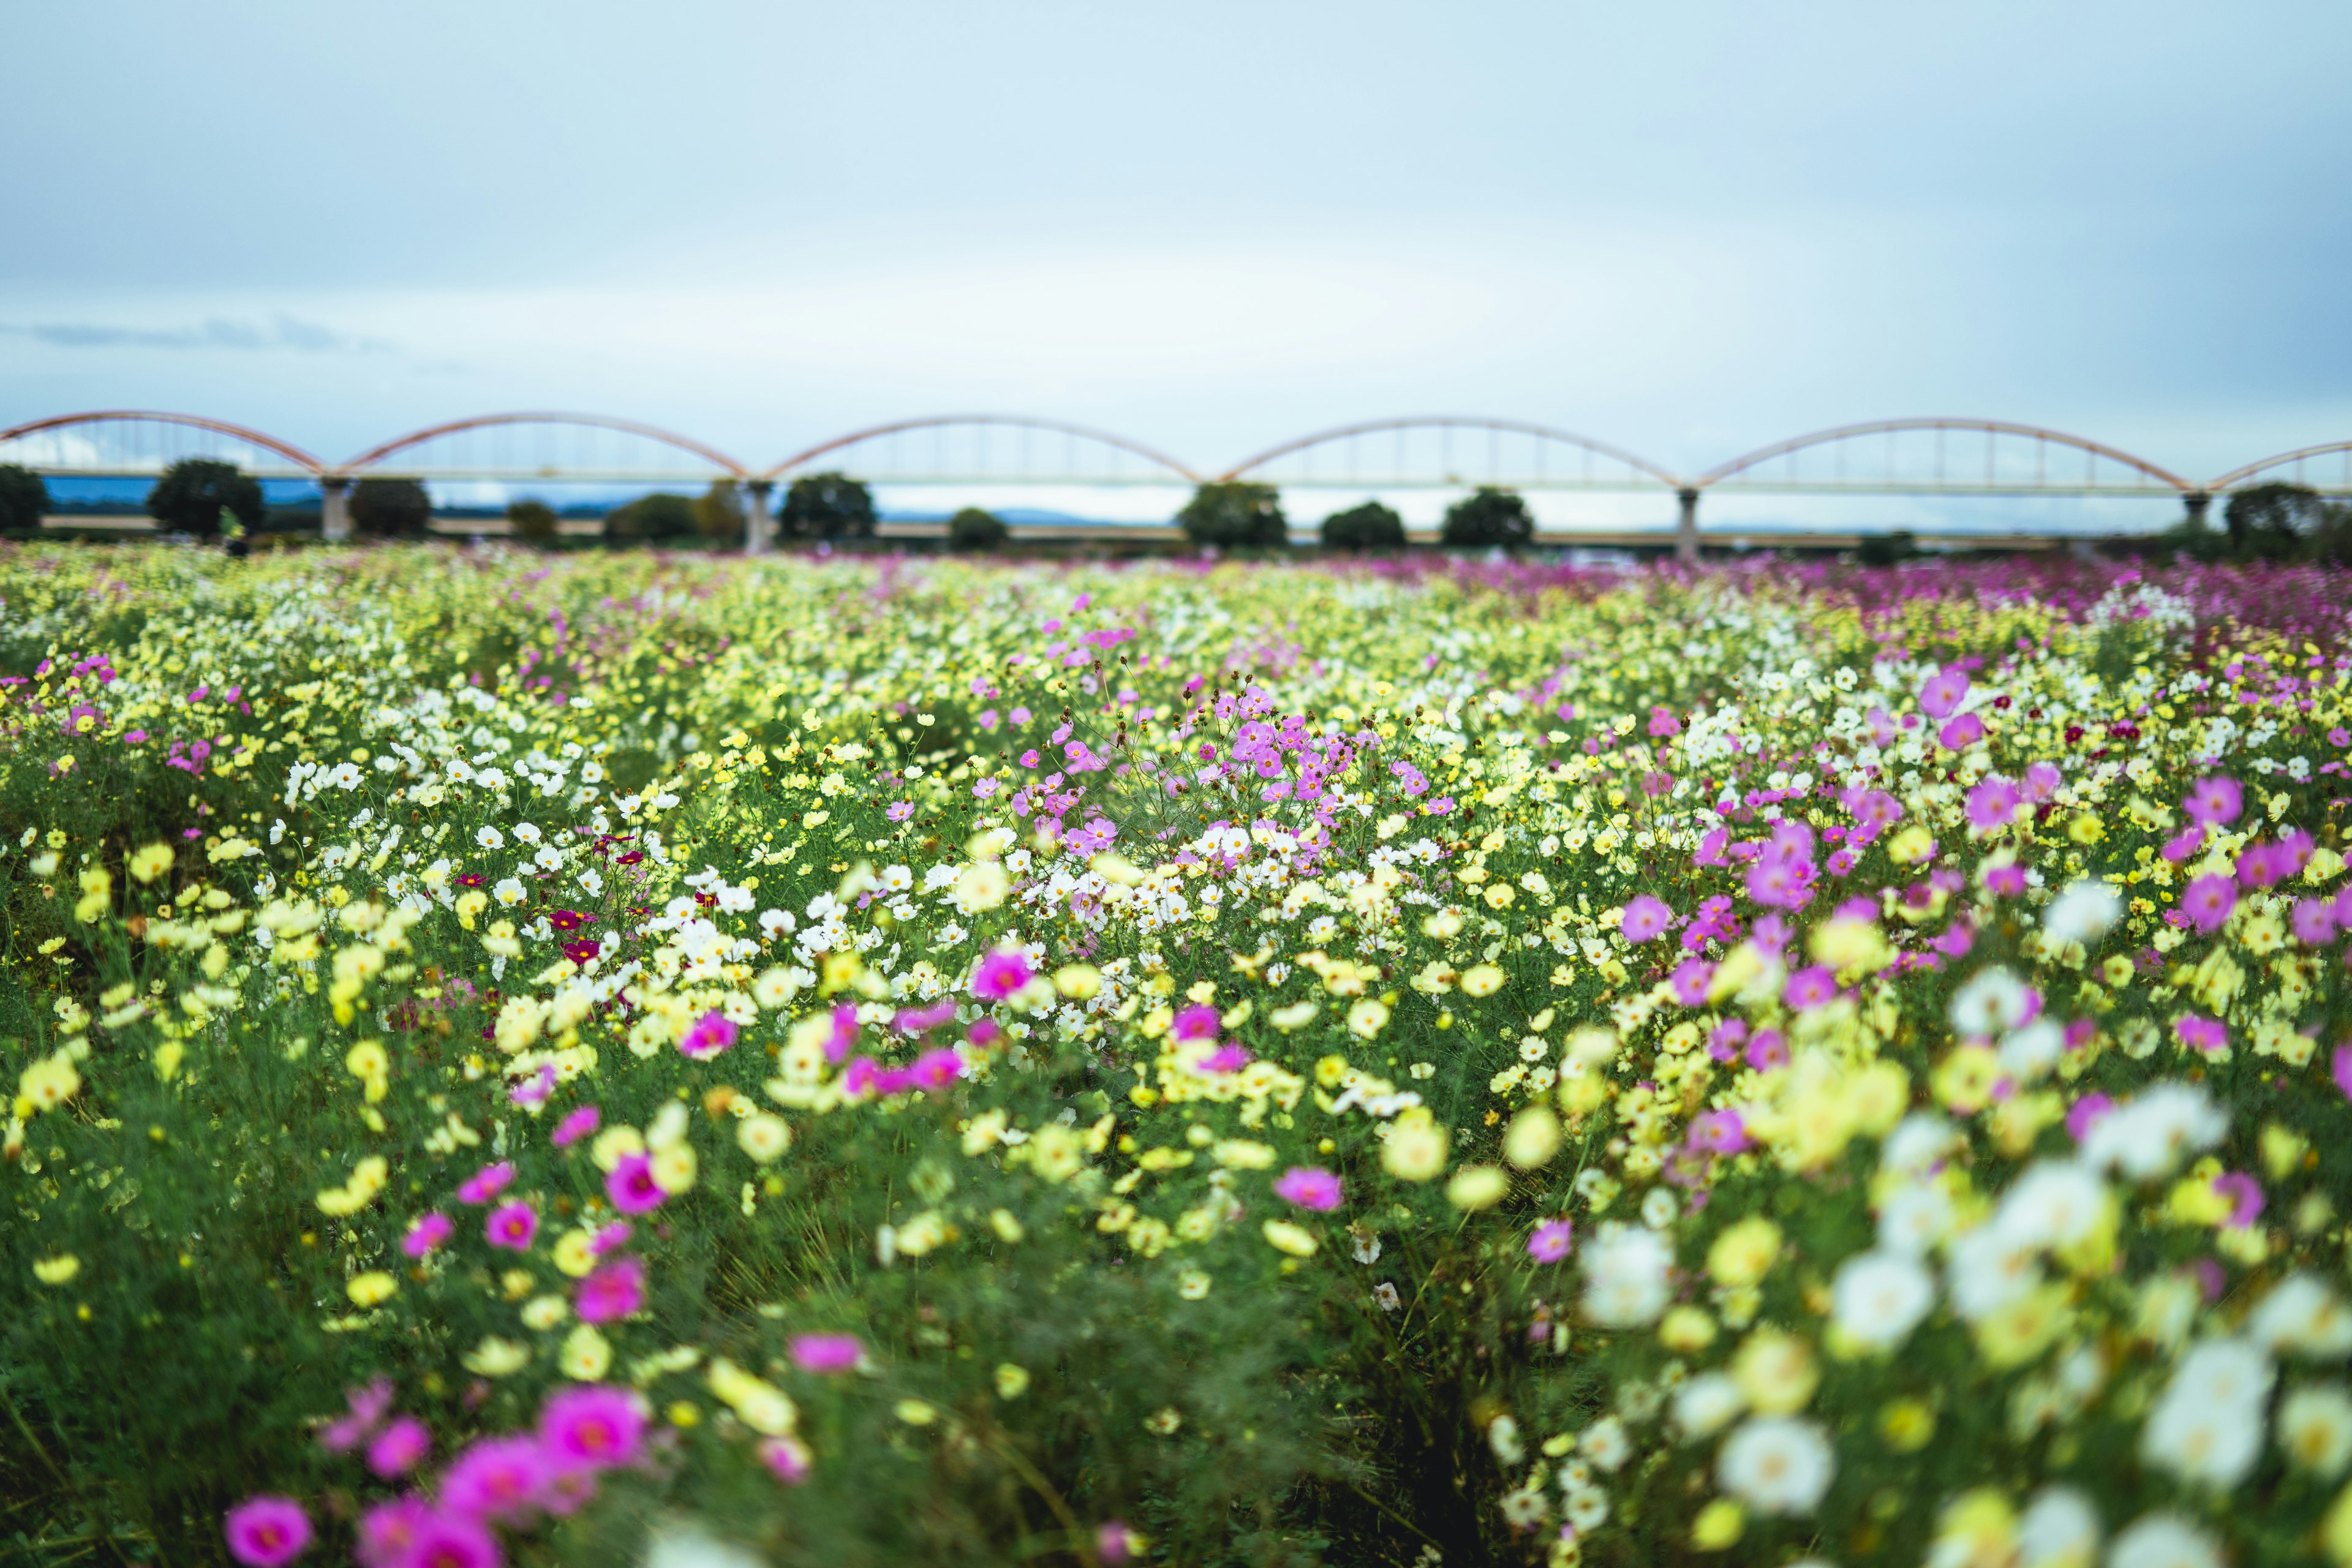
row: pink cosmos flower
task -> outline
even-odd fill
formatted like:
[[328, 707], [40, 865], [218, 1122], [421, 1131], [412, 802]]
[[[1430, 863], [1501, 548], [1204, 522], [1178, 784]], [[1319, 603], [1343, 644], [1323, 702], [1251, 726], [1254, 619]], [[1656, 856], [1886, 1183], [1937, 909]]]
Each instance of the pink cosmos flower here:
[[1980, 880], [1985, 889], [1997, 898], [2021, 898], [2026, 891], [2028, 884], [2024, 868], [2015, 863], [1985, 865], [1980, 874]]
[[2195, 855], [2202, 845], [2206, 831], [2202, 826], [2193, 826], [2165, 842], [2160, 852], [2164, 859], [2176, 865], [2183, 863]]
[[2240, 782], [2226, 776], [2211, 776], [2200, 780], [2190, 788], [2183, 801], [2182, 811], [2194, 822], [2209, 827], [2222, 826], [2236, 820], [2242, 811], [2243, 795]]
[[446, 1215], [436, 1211], [431, 1211], [421, 1215], [413, 1222], [402, 1243], [403, 1253], [413, 1258], [423, 1258], [447, 1238], [454, 1230], [453, 1222]]
[[1966, 672], [1956, 668], [1942, 669], [1924, 682], [1919, 693], [1918, 703], [1920, 709], [1929, 719], [1943, 720], [1952, 714], [1965, 698], [1970, 687], [1970, 679]]
[[789, 1342], [789, 1353], [794, 1364], [803, 1371], [818, 1373], [838, 1373], [854, 1370], [866, 1354], [861, 1340], [852, 1333], [813, 1332], [793, 1335]]
[[2065, 1120], [2066, 1131], [2079, 1144], [2086, 1140], [2092, 1128], [2116, 1108], [2112, 1098], [2103, 1093], [2094, 1092], [2081, 1098], [2069, 1108]]
[[621, 1213], [630, 1215], [649, 1213], [659, 1206], [667, 1195], [653, 1179], [650, 1156], [643, 1153], [635, 1153], [622, 1157], [606, 1179], [607, 1195]]
[[2175, 1031], [2184, 1046], [2210, 1056], [2218, 1054], [2228, 1046], [2228, 1032], [2226, 1026], [2218, 1021], [2193, 1015], [2187, 1015], [2176, 1020]]
[[511, 1524], [523, 1522], [540, 1505], [541, 1495], [556, 1470], [548, 1455], [535, 1439], [525, 1436], [480, 1438], [457, 1456], [443, 1474], [438, 1493], [444, 1509], [458, 1517], [477, 1521], [488, 1520]]
[[331, 1452], [346, 1452], [361, 1444], [383, 1419], [394, 1401], [394, 1386], [389, 1380], [379, 1376], [364, 1386], [346, 1389], [346, 1397], [349, 1415], [321, 1427], [317, 1437], [320, 1446]]
[[1710, 1058], [1718, 1062], [1728, 1062], [1739, 1058], [1741, 1045], [1748, 1037], [1750, 1026], [1744, 1018], [1732, 1018], [1718, 1024], [1710, 1033], [1707, 1042], [1707, 1051]]
[[2235, 906], [2237, 891], [2233, 879], [2230, 876], [2215, 873], [2193, 879], [2183, 891], [2179, 906], [2182, 912], [2200, 932], [2210, 934], [2221, 927]]
[[1998, 774], [1984, 779], [1968, 792], [1965, 802], [1965, 811], [1971, 826], [1979, 832], [1991, 833], [2011, 826], [2023, 796], [2016, 784]]
[[536, 1233], [538, 1219], [535, 1212], [528, 1203], [513, 1202], [496, 1208], [487, 1216], [485, 1233], [488, 1243], [492, 1247], [521, 1252], [529, 1250]]
[[757, 1447], [761, 1459], [778, 1480], [788, 1485], [799, 1485], [806, 1480], [812, 1470], [812, 1458], [805, 1446], [791, 1436], [764, 1438]]
[[953, 1020], [956, 1004], [951, 998], [944, 997], [929, 1006], [900, 1009], [892, 1019], [892, 1027], [899, 1033], [921, 1035]]
[[361, 1516], [353, 1554], [363, 1568], [398, 1568], [411, 1561], [409, 1553], [420, 1532], [435, 1519], [432, 1509], [421, 1499], [413, 1495], [374, 1505]]
[[1781, 1032], [1772, 1029], [1766, 1029], [1757, 1033], [1748, 1045], [1745, 1055], [1748, 1065], [1754, 1070], [1763, 1071], [1787, 1065], [1790, 1059], [1790, 1053]]
[[1128, 1563], [1133, 1557], [1138, 1539], [1122, 1521], [1111, 1521], [1100, 1526], [1096, 1533], [1096, 1551], [1102, 1562], [1114, 1566]]
[[837, 1065], [847, 1056], [856, 1042], [859, 1027], [855, 1005], [847, 1003], [837, 1004], [832, 1016], [832, 1025], [825, 1047], [827, 1060]]
[[458, 1187], [457, 1195], [461, 1201], [472, 1205], [487, 1204], [512, 1182], [516, 1173], [512, 1163], [501, 1161], [482, 1167]]
[[1214, 1040], [1217, 1037], [1221, 1016], [1213, 1005], [1196, 1004], [1180, 1010], [1175, 1016], [1170, 1029], [1171, 1037], [1179, 1042]]
[[1339, 1207], [1342, 1200], [1342, 1188], [1339, 1176], [1321, 1167], [1294, 1167], [1288, 1169], [1273, 1184], [1274, 1194], [1297, 1206], [1318, 1212], [1328, 1212]]
[[1670, 982], [1676, 1002], [1686, 1007], [1697, 1007], [1704, 1003], [1716, 969], [1715, 964], [1702, 958], [1691, 957], [1682, 962], [1671, 973]]
[[393, 1568], [499, 1568], [504, 1560], [495, 1535], [483, 1522], [468, 1518], [428, 1511], [414, 1531], [405, 1553], [393, 1560]]
[[1724, 1109], [1703, 1113], [1693, 1121], [1686, 1140], [1692, 1148], [1714, 1154], [1729, 1154], [1742, 1152], [1751, 1146], [1751, 1141], [1745, 1130], [1744, 1120], [1737, 1110]]
[[1566, 1219], [1552, 1219], [1536, 1226], [1526, 1245], [1526, 1250], [1530, 1257], [1542, 1263], [1557, 1263], [1566, 1258], [1570, 1249], [1573, 1234], [1573, 1223]]
[[2306, 945], [2318, 946], [2332, 941], [2337, 933], [2338, 922], [2333, 900], [2305, 899], [2297, 901], [2292, 912], [2291, 924], [2297, 940]]
[[1219, 1047], [1197, 1064], [1198, 1070], [1217, 1074], [1231, 1073], [1247, 1066], [1252, 1058], [1251, 1054], [1236, 1042], [1229, 1041]]
[[557, 1147], [565, 1147], [596, 1131], [601, 1123], [601, 1110], [596, 1105], [583, 1105], [566, 1114], [552, 1131], [551, 1138]]
[[638, 1258], [627, 1258], [602, 1265], [582, 1279], [574, 1289], [575, 1309], [583, 1322], [601, 1323], [625, 1318], [642, 1309], [646, 1294], [644, 1265]]
[[411, 1469], [429, 1453], [432, 1446], [429, 1429], [416, 1416], [403, 1415], [393, 1419], [368, 1447], [366, 1460], [369, 1469], [380, 1479], [391, 1479]]
[[1986, 731], [1982, 720], [1976, 713], [1962, 713], [1944, 724], [1937, 733], [1938, 743], [1947, 750], [1959, 751], [1982, 739]]
[[600, 1258], [625, 1244], [633, 1233], [633, 1226], [625, 1221], [615, 1221], [601, 1228], [591, 1241], [590, 1249], [592, 1257]]
[[2348, 1098], [2352, 1098], [2352, 1046], [2339, 1046], [2333, 1053], [2331, 1060], [2332, 1074], [2339, 1089]]
[[1804, 1012], [1827, 1004], [1838, 995], [1838, 988], [1831, 970], [1826, 965], [1812, 965], [1797, 970], [1789, 975], [1783, 992], [1783, 1002], [1797, 1011]]
[[312, 1528], [302, 1507], [292, 1499], [268, 1494], [252, 1497], [228, 1511], [224, 1520], [224, 1533], [231, 1556], [249, 1568], [278, 1568], [301, 1553], [312, 1540]]
[[2231, 1213], [2222, 1221], [2225, 1226], [2237, 1229], [2248, 1229], [2265, 1207], [2265, 1197], [2256, 1179], [2247, 1173], [2225, 1171], [2213, 1177], [2211, 1186], [2216, 1193], [2231, 1201]]
[[938, 1047], [924, 1052], [919, 1056], [908, 1070], [914, 1086], [929, 1093], [943, 1090], [963, 1073], [962, 1058], [952, 1048]]
[[739, 1033], [737, 1026], [721, 1013], [712, 1010], [704, 1014], [691, 1025], [677, 1045], [679, 1052], [690, 1059], [706, 1060], [723, 1053], [736, 1042]]
[[510, 1089], [509, 1098], [510, 1102], [518, 1106], [533, 1109], [542, 1105], [551, 1095], [556, 1081], [552, 1067], [542, 1064], [532, 1077]]
[[1644, 943], [1663, 934], [1668, 928], [1674, 917], [1672, 910], [1659, 899], [1648, 894], [1641, 894], [1629, 900], [1623, 909], [1621, 924], [1622, 933], [1628, 942], [1637, 944]]
[[541, 1445], [562, 1464], [575, 1468], [604, 1469], [633, 1463], [641, 1454], [645, 1417], [638, 1397], [634, 1392], [600, 1384], [565, 1389], [551, 1394], [542, 1406], [539, 1427]]
[[983, 1000], [1002, 1001], [1022, 988], [1033, 976], [1025, 954], [1011, 950], [995, 950], [983, 956], [977, 966], [971, 984], [972, 994]]

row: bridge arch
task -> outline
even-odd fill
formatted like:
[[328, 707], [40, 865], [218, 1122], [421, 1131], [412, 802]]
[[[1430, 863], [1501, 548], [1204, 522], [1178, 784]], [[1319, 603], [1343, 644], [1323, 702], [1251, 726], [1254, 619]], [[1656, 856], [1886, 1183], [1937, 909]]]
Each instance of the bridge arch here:
[[[2195, 492], [2197, 485], [2144, 458], [2087, 438], [2035, 426], [1980, 418], [1913, 417], [1853, 424], [1809, 433], [1738, 457], [1696, 478], [1692, 488], [1790, 489], [1997, 494], [2064, 493], [2085, 494]], [[1849, 446], [1873, 437], [1884, 437], [1884, 467], [1851, 473], [1844, 459]], [[1923, 434], [1933, 437], [1928, 473], [1902, 473], [1899, 458], [1917, 458], [1916, 450], [1897, 451], [1904, 437]], [[1798, 454], [1824, 446], [1838, 448], [1832, 476], [1798, 475]], [[1984, 436], [1982, 464], [1970, 458], [1964, 472], [1948, 437], [1954, 434]], [[2065, 473], [2053, 473], [2048, 461], [2053, 447], [2083, 455], [2082, 477], [2075, 478], [2070, 458]], [[2002, 462], [2003, 441], [2024, 442], [2032, 460], [2030, 477], [2021, 461]], [[2129, 470], [2136, 478], [2120, 485], [2104, 480], [2097, 466], [2103, 462]], [[1777, 459], [1788, 460], [1788, 472], [1779, 479], [1767, 478], [1754, 472]]]
[[[565, 479], [626, 483], [751, 478], [750, 470], [731, 457], [692, 438], [641, 422], [594, 415], [551, 412], [520, 412], [477, 416], [436, 425], [388, 440], [346, 461], [334, 470], [335, 478], [389, 477], [506, 481]], [[682, 465], [674, 455], [682, 453], [698, 461]], [[434, 447], [442, 451], [420, 457]]]
[[[101, 410], [51, 416], [0, 430], [0, 462], [13, 462], [51, 476], [137, 476], [161, 472], [172, 463], [188, 458], [211, 458], [232, 461], [247, 471], [279, 477], [310, 477], [324, 472], [324, 465], [306, 451], [281, 439], [240, 425], [200, 416], [151, 410]], [[95, 438], [72, 436], [85, 427], [103, 433]]]
[[[1361, 422], [1317, 432], [1266, 449], [1233, 467], [1220, 478], [1230, 481], [1258, 474], [1271, 482], [1374, 489], [1459, 486], [1484, 482], [1524, 488], [1681, 488], [1682, 481], [1664, 468], [1616, 447], [1574, 433], [1528, 422], [1468, 416], [1421, 416]], [[1453, 435], [1465, 431], [1488, 437], [1483, 476], [1454, 466]], [[1390, 473], [1366, 473], [1360, 459], [1365, 437], [1391, 435]], [[1342, 443], [1349, 449], [1346, 473], [1317, 474], [1311, 454]], [[1436, 466], [1426, 470], [1416, 466], [1418, 454], [1407, 456], [1416, 432], [1440, 436]], [[1502, 452], [1506, 439], [1515, 440], [1529, 460], [1517, 468], [1506, 466]], [[1559, 447], [1577, 453], [1573, 471], [1552, 469], [1549, 459]], [[1280, 470], [1286, 458], [1307, 458], [1296, 473]], [[1622, 471], [1606, 475], [1596, 470], [1596, 461]]]
[[[886, 465], [877, 468], [859, 467], [856, 477], [876, 482], [968, 483], [1025, 483], [1044, 478], [1057, 481], [1105, 484], [1169, 483], [1197, 485], [1201, 479], [1189, 466], [1139, 441], [1085, 426], [1022, 416], [970, 414], [924, 416], [870, 426], [826, 440], [785, 458], [758, 477], [771, 480], [785, 479], [824, 458], [871, 445], [882, 448]], [[985, 472], [994, 457], [991, 433], [1006, 430], [1019, 433], [1015, 472], [1002, 474]], [[1061, 437], [1065, 461], [1061, 472], [1045, 474], [1036, 470], [1035, 436]], [[1077, 455], [1080, 443], [1115, 454], [1108, 468], [1082, 473]], [[921, 463], [924, 453], [913, 453], [916, 462], [901, 466], [921, 433], [930, 433], [928, 468]], [[1127, 472], [1123, 458], [1132, 458], [1143, 466], [1140, 473]]]
[[[2219, 494], [2277, 469], [2292, 468], [2291, 482], [2331, 494], [2352, 495], [2352, 439], [2299, 448], [2270, 457], [2242, 467], [2218, 478], [2206, 488], [2210, 493]], [[2332, 480], [2326, 473], [2311, 473], [2311, 465], [2318, 458], [2337, 457], [2336, 472]]]

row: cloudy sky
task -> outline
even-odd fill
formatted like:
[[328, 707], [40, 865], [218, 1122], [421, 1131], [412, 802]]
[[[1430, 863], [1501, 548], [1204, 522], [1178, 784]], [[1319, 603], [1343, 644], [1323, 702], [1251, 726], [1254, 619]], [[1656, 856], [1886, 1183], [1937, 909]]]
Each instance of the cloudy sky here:
[[0, 424], [87, 406], [176, 407], [247, 422], [334, 458], [436, 419], [508, 407], [581, 407], [674, 426], [759, 464], [865, 423], [954, 409], [1024, 412], [1111, 427], [1213, 468], [1291, 435], [1349, 420], [1422, 411], [1502, 415], [1585, 431], [1685, 471], [1796, 431], [1881, 415], [1980, 414], [2079, 430], [2200, 477], [2284, 447], [2352, 436], [2352, 8], [2337, 4], [906, 4], [301, 3], [89, 1], [17, 8], [0, 83]]

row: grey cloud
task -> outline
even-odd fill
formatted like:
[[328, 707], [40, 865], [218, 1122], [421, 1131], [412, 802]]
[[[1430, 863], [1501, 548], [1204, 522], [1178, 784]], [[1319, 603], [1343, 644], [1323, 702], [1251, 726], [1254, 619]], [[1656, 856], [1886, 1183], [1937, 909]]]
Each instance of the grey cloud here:
[[280, 312], [265, 324], [212, 317], [196, 327], [172, 329], [138, 328], [84, 322], [0, 323], [0, 333], [28, 338], [58, 348], [104, 348], [125, 347], [177, 351], [291, 352], [305, 353], [360, 354], [389, 352], [393, 345], [383, 340], [355, 337]]

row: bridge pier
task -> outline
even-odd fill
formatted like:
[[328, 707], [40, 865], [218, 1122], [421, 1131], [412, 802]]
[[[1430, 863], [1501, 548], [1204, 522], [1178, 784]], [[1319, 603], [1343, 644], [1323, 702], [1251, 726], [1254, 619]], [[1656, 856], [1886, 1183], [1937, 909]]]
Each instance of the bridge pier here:
[[1685, 487], [1676, 491], [1679, 506], [1675, 551], [1678, 561], [1696, 564], [1699, 557], [1699, 548], [1696, 515], [1699, 492], [1696, 488]]
[[2184, 493], [2183, 500], [2186, 510], [2185, 525], [2189, 531], [2201, 532], [2207, 528], [2207, 514], [2212, 497], [2209, 492], [2202, 490], [2191, 490]]
[[323, 477], [320, 481], [322, 491], [322, 536], [327, 542], [341, 542], [348, 540], [352, 531], [349, 507], [349, 499], [353, 481], [345, 476]]
[[770, 497], [773, 482], [762, 478], [744, 481], [746, 528], [744, 548], [746, 555], [763, 554], [768, 547], [771, 530]]

